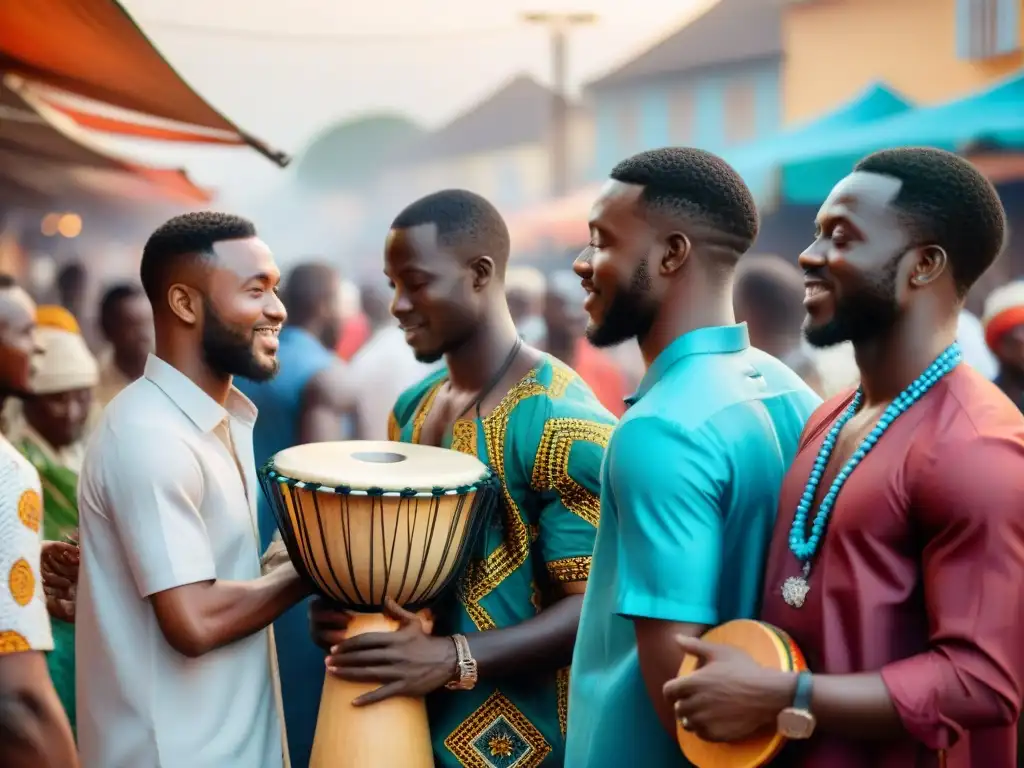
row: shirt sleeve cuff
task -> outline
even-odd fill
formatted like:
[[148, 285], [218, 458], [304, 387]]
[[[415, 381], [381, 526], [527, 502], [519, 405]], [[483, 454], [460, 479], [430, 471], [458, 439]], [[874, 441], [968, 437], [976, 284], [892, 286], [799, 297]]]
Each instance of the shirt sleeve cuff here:
[[196, 564], [189, 567], [180, 567], [164, 572], [152, 572], [144, 574], [138, 579], [138, 586], [141, 597], [145, 598], [157, 593], [194, 583], [216, 580], [216, 574], [215, 569], [207, 564]]
[[928, 652], [886, 665], [881, 669], [881, 676], [904, 727], [914, 738], [930, 749], [944, 749], [951, 746], [950, 724], [943, 722], [936, 699], [938, 690], [944, 682], [944, 665]]
[[627, 592], [620, 595], [615, 606], [615, 614], [627, 618], [640, 618], [708, 625], [718, 624], [717, 607], [684, 604], [667, 598], [633, 592]]

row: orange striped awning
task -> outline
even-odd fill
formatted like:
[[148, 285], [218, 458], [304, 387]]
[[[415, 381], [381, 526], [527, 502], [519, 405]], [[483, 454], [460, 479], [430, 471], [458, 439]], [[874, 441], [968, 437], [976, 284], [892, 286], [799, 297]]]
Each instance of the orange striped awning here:
[[87, 127], [105, 127], [121, 134], [165, 139], [199, 141], [204, 132], [212, 134], [205, 143], [235, 143], [249, 145], [282, 167], [288, 164], [290, 158], [241, 129], [197, 94], [166, 61], [120, 4], [113, 0], [0, 0], [0, 70], [98, 103], [179, 124], [162, 132], [142, 120], [102, 118], [97, 111], [60, 102], [69, 116]]
[[[211, 193], [192, 182], [183, 170], [154, 168], [119, 157], [103, 148], [69, 120], [11, 88], [4, 86], [6, 80], [0, 80], [0, 175], [8, 189], [33, 190], [39, 194], [26, 196], [26, 203], [40, 194], [55, 197], [78, 194], [95, 194], [109, 198], [128, 198], [148, 202], [167, 202], [192, 205], [208, 203], [213, 197]], [[17, 197], [9, 194], [8, 199]]]

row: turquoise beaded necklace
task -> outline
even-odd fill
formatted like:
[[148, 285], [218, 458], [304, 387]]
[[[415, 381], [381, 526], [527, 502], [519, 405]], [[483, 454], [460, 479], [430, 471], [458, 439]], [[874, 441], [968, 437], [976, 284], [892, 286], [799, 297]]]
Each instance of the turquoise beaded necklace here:
[[851, 474], [876, 444], [892, 423], [922, 397], [939, 381], [960, 363], [962, 355], [958, 344], [954, 342], [912, 383], [888, 406], [875, 426], [837, 474], [822, 500], [807, 535], [807, 522], [816, 493], [842, 428], [857, 412], [863, 400], [863, 393], [860, 388], [843, 414], [836, 420], [823, 442], [798, 505], [789, 536], [789, 549], [803, 565], [802, 576], [787, 578], [782, 587], [782, 595], [786, 603], [797, 609], [802, 606], [809, 591], [808, 579], [812, 562], [819, 549], [838, 495]]

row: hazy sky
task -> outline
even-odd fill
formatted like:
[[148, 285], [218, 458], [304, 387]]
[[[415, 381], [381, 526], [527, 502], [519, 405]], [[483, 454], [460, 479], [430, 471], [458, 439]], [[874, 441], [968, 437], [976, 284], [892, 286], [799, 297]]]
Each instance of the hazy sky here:
[[[121, 0], [177, 71], [217, 108], [254, 135], [295, 154], [326, 124], [365, 112], [384, 109], [402, 111], [429, 126], [437, 126], [524, 69], [547, 83], [550, 70], [549, 44], [545, 30], [518, 22], [519, 12], [535, 10], [589, 10], [601, 15], [598, 25], [574, 31], [570, 48], [570, 73], [574, 87], [610, 69], [674, 30], [708, 0], [433, 0], [347, 0]], [[121, 142], [135, 156], [166, 165], [185, 166], [197, 181], [220, 188], [223, 200], [242, 201], [287, 181], [288, 176], [251, 150], [188, 150], [180, 146]]]

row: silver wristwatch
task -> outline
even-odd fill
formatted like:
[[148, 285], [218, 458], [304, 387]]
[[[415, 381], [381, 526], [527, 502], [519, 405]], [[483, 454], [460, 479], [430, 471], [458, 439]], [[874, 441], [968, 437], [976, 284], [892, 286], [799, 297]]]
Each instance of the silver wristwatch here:
[[468, 691], [474, 688], [478, 680], [478, 669], [476, 660], [472, 657], [468, 641], [464, 635], [456, 634], [451, 637], [456, 648], [457, 658], [457, 678], [447, 683], [446, 688], [450, 690], [459, 690]]

